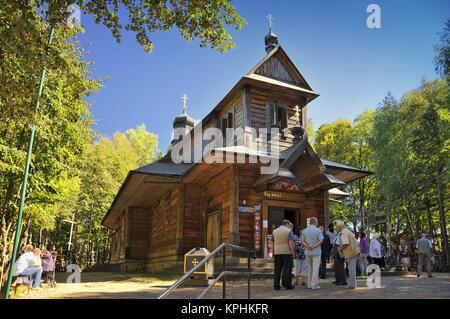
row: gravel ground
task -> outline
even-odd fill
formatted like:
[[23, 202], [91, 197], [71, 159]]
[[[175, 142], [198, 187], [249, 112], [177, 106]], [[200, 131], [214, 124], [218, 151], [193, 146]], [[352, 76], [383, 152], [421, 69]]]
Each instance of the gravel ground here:
[[[391, 276], [381, 278], [381, 288], [370, 289], [366, 287], [365, 280], [358, 280], [358, 289], [352, 290], [341, 286], [337, 287], [332, 284], [333, 278], [320, 280], [321, 289], [312, 291], [303, 287], [297, 287], [293, 290], [273, 291], [271, 280], [252, 280], [251, 298], [297, 299], [322, 298], [390, 298], [395, 299], [416, 298], [420, 299], [429, 298], [443, 298], [450, 299], [450, 273], [437, 273], [434, 278], [421, 277], [417, 278], [412, 274], [401, 276]], [[52, 299], [75, 298], [111, 298], [115, 299], [126, 298], [135, 298], [150, 299], [155, 298], [169, 286], [175, 280], [158, 277], [154, 277], [150, 275], [89, 272], [81, 274], [81, 283], [65, 283], [66, 273], [57, 274], [57, 288], [49, 288], [45, 283], [43, 288], [27, 294], [23, 291], [18, 293], [18, 298], [30, 298], [39, 299], [48, 298]], [[245, 281], [227, 282], [227, 298], [247, 298], [247, 287]], [[201, 291], [201, 287], [180, 287], [170, 296], [174, 298], [195, 298]], [[220, 284], [208, 292], [205, 298], [222, 298], [222, 289]]]

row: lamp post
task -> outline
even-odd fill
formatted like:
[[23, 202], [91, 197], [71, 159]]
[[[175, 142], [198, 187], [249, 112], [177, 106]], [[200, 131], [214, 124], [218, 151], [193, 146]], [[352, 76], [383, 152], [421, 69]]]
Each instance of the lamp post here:
[[[8, 278], [6, 286], [5, 295], [5, 299], [9, 299], [9, 295], [10, 289], [12, 282], [12, 278], [14, 274], [14, 269], [15, 263], [17, 256], [17, 252], [20, 240], [22, 219], [23, 219], [23, 213], [25, 202], [28, 178], [32, 152], [33, 147], [36, 128], [35, 124], [32, 125], [31, 131], [27, 154], [23, 179], [21, 189], [19, 209], [12, 254]], [[35, 105], [34, 111], [38, 112], [40, 105], [40, 98], [42, 94], [46, 77], [46, 69], [44, 65], [41, 72], [38, 93]], [[54, 28], [53, 24], [50, 28], [49, 37], [47, 42], [48, 46], [52, 44], [54, 33]]]

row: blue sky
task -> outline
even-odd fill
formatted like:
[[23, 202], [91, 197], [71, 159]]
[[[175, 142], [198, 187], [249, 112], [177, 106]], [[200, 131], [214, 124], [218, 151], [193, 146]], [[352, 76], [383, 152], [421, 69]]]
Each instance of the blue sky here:
[[[266, 17], [269, 12], [275, 17], [274, 30], [281, 44], [312, 87], [320, 96], [309, 105], [309, 115], [316, 129], [322, 124], [341, 118], [352, 119], [368, 107], [376, 107], [389, 90], [397, 97], [419, 86], [422, 79], [436, 78], [432, 61], [436, 44], [445, 19], [450, 17], [450, 0], [417, 1], [413, 0], [390, 0], [290, 1], [234, 0], [237, 10], [248, 22], [242, 30], [231, 32], [237, 47], [225, 54], [199, 47], [196, 41], [188, 45], [175, 29], [168, 32], [155, 33], [152, 38], [155, 48], [151, 54], [146, 53], [136, 42], [133, 34], [124, 32], [121, 44], [117, 44], [107, 29], [101, 25], [96, 25], [90, 17], [84, 16], [81, 20], [86, 32], [80, 36], [81, 43], [89, 45], [87, 59], [95, 62], [93, 77], [109, 76], [105, 86], [91, 98], [93, 116], [97, 122], [96, 129], [108, 136], [119, 130], [123, 131], [143, 123], [160, 137], [160, 150], [166, 150], [169, 143], [173, 118], [182, 111], [181, 95], [185, 93], [189, 96], [188, 113], [198, 120], [204, 117], [225, 95], [239, 79], [264, 57], [264, 37], [268, 29]], [[371, 2], [381, 6], [381, 29], [368, 29], [366, 25], [367, 14], [366, 9]]]

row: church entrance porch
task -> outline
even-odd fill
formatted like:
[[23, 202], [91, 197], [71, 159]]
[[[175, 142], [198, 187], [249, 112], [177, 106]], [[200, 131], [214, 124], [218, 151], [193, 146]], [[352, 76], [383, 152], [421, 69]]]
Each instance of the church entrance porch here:
[[280, 226], [283, 220], [289, 220], [294, 226], [293, 230], [295, 234], [297, 234], [300, 226], [300, 214], [299, 209], [288, 208], [284, 207], [268, 207], [268, 232], [270, 236], [273, 230]]

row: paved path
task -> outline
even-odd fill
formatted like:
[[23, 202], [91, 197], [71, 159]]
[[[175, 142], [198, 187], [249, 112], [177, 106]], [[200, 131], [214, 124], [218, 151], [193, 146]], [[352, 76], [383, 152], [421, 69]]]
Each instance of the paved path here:
[[[371, 289], [364, 287], [360, 287], [355, 290], [348, 289], [344, 287], [331, 284], [332, 278], [320, 281], [321, 289], [313, 291], [302, 287], [297, 287], [293, 290], [273, 291], [271, 280], [256, 280], [252, 282], [252, 298], [273, 298], [277, 299], [298, 298], [306, 299], [311, 298], [417, 298], [445, 298], [450, 299], [450, 273], [439, 273], [433, 278], [422, 277], [418, 278], [411, 274], [400, 276], [382, 277], [381, 282], [381, 288]], [[49, 288], [44, 285], [43, 289], [33, 292], [29, 295], [22, 295], [23, 298], [148, 298], [156, 298], [168, 286], [175, 281], [171, 280], [154, 278], [148, 275], [135, 275], [111, 273], [81, 273], [81, 283], [75, 284], [68, 284], [64, 282], [66, 274], [62, 273], [57, 276], [58, 284], [56, 288]], [[228, 282], [227, 287], [227, 297], [232, 298], [247, 298], [247, 288], [245, 282]], [[200, 293], [201, 288], [179, 288], [173, 294], [172, 298], [193, 298]], [[221, 298], [222, 290], [220, 286], [212, 289], [204, 298]], [[365, 285], [365, 279], [358, 284]]]

